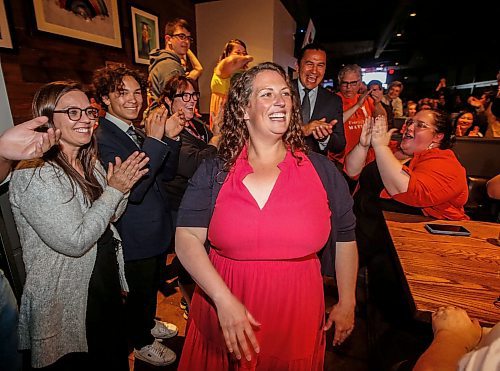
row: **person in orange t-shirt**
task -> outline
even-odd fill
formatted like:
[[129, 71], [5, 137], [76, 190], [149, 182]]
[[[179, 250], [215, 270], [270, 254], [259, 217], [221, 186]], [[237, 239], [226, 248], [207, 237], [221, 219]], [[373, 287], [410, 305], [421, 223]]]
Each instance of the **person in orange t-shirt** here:
[[[396, 129], [387, 130], [387, 122], [384, 117], [378, 117], [363, 128], [359, 142], [345, 159], [345, 172], [351, 177], [359, 177], [359, 188], [354, 197], [355, 203], [354, 209], [358, 222], [356, 232], [360, 249], [366, 249], [365, 258], [374, 254], [380, 238], [376, 237], [383, 228], [383, 220], [382, 209], [429, 216], [437, 219], [458, 220], [469, 219], [463, 210], [468, 198], [468, 188], [465, 170], [450, 149], [454, 132], [453, 126], [442, 111], [422, 110], [410, 119], [398, 149], [390, 149], [389, 144], [391, 135]], [[365, 166], [366, 159], [370, 146], [375, 154], [377, 160]]]
[[[386, 116], [385, 110], [380, 102], [383, 95], [383, 91], [374, 89], [370, 89], [362, 95], [358, 93], [361, 82], [362, 73], [361, 68], [357, 65], [346, 65], [339, 73], [338, 78], [340, 89], [339, 95], [342, 100], [343, 106], [343, 115], [344, 129], [346, 140], [345, 150], [339, 154], [331, 155], [333, 159], [343, 164], [345, 156], [358, 144], [362, 129], [367, 118], [381, 115]], [[370, 151], [367, 157], [367, 163], [374, 160], [373, 151]]]

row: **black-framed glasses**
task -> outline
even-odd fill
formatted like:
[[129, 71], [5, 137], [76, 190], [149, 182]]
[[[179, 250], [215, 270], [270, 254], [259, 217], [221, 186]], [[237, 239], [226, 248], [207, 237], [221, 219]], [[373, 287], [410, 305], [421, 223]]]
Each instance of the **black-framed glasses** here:
[[56, 110], [52, 112], [57, 113], [66, 113], [70, 120], [75, 121], [76, 121], [80, 120], [82, 116], [82, 112], [85, 112], [87, 116], [90, 120], [95, 120], [98, 118], [99, 114], [99, 110], [96, 108], [92, 107], [88, 107], [84, 109], [83, 109], [76, 107], [71, 107], [64, 110]]
[[198, 101], [200, 96], [200, 92], [195, 92], [191, 93], [186, 92], [182, 93], [179, 93], [174, 95], [174, 98], [180, 97], [185, 102], [189, 102], [191, 98], [195, 101]]
[[356, 81], [341, 81], [340, 85], [343, 87], [347, 88], [350, 87], [355, 87], [359, 82], [359, 80], [354, 80]]
[[187, 40], [192, 43], [194, 41], [193, 37], [187, 35], [183, 33], [177, 33], [179, 34], [174, 34], [170, 36], [173, 37], [177, 37], [181, 40], [183, 41]]

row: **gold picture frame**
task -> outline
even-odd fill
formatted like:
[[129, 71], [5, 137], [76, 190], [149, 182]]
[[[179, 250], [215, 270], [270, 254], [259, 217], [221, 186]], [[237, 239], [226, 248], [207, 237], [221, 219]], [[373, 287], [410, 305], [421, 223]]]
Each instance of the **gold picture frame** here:
[[160, 47], [158, 19], [156, 15], [150, 13], [135, 6], [131, 6], [130, 11], [132, 22], [132, 27], [134, 50], [134, 59], [135, 63], [144, 64], [149, 64], [149, 52], [152, 50]]
[[6, 9], [4, 0], [0, 0], [0, 47], [12, 49], [13, 47], [12, 39]]
[[38, 30], [110, 46], [121, 48], [122, 44], [120, 30], [118, 5], [117, 0], [33, 0], [36, 21]]

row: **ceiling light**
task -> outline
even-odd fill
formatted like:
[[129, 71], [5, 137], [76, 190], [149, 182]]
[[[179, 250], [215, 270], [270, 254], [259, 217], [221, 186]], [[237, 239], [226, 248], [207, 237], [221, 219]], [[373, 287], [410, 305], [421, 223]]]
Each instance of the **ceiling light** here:
[[398, 66], [399, 64], [399, 62], [395, 62], [395, 65]]
[[412, 12], [408, 15], [410, 15], [410, 17], [414, 17], [418, 14], [416, 12]]
[[396, 35], [397, 37], [401, 37], [402, 35], [401, 31], [400, 33], [399, 31]]
[[404, 76], [405, 81], [407, 78], [408, 80], [408, 76]]

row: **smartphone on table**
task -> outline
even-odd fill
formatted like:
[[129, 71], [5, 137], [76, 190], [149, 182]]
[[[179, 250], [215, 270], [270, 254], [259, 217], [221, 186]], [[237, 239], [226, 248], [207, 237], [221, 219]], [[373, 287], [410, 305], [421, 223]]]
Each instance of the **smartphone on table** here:
[[463, 226], [457, 225], [445, 224], [441, 224], [427, 223], [429, 224], [425, 224], [425, 227], [430, 233], [435, 234], [451, 235], [460, 236], [470, 236], [470, 232], [465, 228]]

